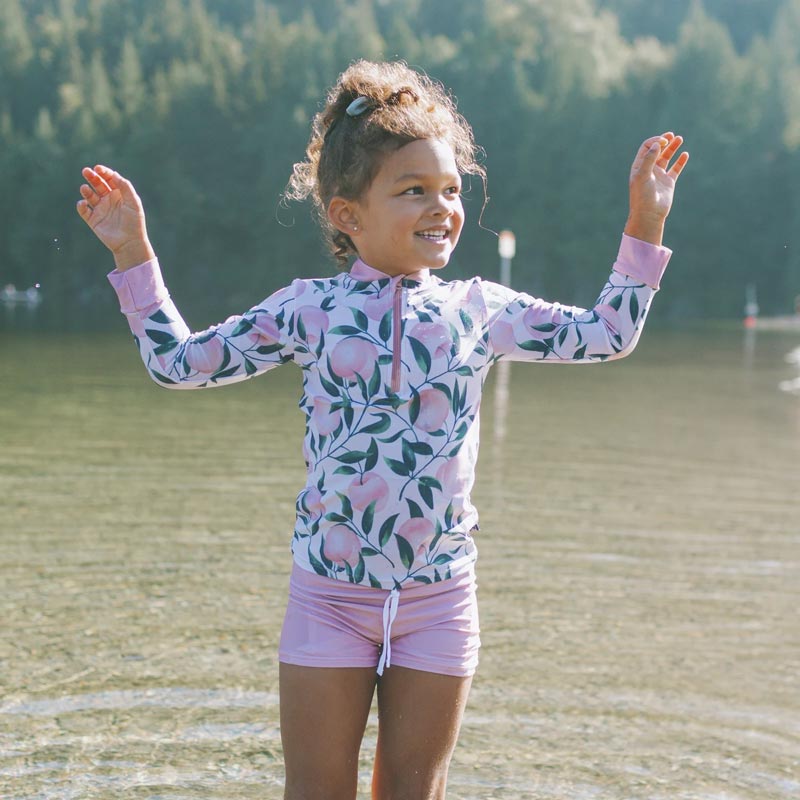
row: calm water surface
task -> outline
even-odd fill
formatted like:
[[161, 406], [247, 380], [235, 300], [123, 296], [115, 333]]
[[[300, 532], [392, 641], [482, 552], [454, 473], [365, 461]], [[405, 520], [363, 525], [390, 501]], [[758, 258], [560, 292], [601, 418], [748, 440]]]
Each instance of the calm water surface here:
[[[478, 565], [484, 649], [451, 774], [449, 798], [466, 800], [497, 798], [762, 800], [800, 797], [800, 395], [778, 388], [800, 371], [783, 359], [800, 341], [784, 333], [745, 339], [740, 331], [650, 332], [625, 362], [579, 368], [516, 364], [491, 376], [484, 398], [481, 459], [475, 497], [482, 514]], [[277, 699], [277, 644], [286, 594], [294, 498], [303, 482], [298, 370], [289, 365], [247, 383], [207, 392], [167, 392], [149, 381], [127, 334], [0, 336], [0, 798], [278, 799], [283, 795]], [[377, 726], [372, 716], [362, 756], [362, 795], [367, 797]]]

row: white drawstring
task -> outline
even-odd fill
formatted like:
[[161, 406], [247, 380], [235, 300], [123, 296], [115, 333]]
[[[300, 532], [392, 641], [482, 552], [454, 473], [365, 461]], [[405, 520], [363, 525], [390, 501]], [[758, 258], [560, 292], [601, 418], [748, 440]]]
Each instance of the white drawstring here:
[[391, 645], [390, 640], [392, 624], [396, 617], [399, 603], [399, 592], [396, 588], [391, 590], [384, 604], [383, 611], [383, 644], [382, 651], [377, 670], [377, 675], [382, 676], [384, 669], [390, 667], [391, 663]]

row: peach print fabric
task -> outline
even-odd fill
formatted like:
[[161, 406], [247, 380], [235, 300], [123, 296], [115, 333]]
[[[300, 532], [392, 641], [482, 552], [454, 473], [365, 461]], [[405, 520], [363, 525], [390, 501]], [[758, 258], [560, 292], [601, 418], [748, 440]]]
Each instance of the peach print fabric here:
[[191, 333], [170, 298], [155, 260], [110, 276], [148, 372], [158, 384], [173, 389], [206, 388], [243, 380], [290, 361], [302, 368], [303, 388], [300, 406], [307, 420], [303, 449], [308, 470], [306, 485], [299, 494], [292, 552], [299, 567], [335, 579], [391, 590], [409, 582], [432, 583], [448, 578], [477, 558], [472, 535], [479, 518], [470, 498], [478, 453], [480, 393], [490, 367], [499, 360], [581, 363], [624, 357], [634, 346], [671, 251], [624, 236], [615, 265], [592, 310], [550, 303], [479, 278], [446, 282], [427, 270], [392, 278], [357, 260], [350, 271], [329, 278], [296, 280], [245, 313], [203, 331]]

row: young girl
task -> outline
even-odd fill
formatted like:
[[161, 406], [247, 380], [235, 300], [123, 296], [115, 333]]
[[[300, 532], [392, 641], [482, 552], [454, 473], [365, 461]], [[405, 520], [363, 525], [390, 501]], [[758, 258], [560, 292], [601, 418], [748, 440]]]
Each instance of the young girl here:
[[374, 691], [378, 691], [379, 731], [372, 787], [374, 798], [444, 798], [448, 767], [459, 729], [479, 647], [474, 568], [477, 513], [470, 500], [478, 451], [481, 391], [489, 369], [499, 359], [577, 364], [623, 357], [633, 349], [671, 253], [660, 244], [676, 181], [687, 161], [681, 137], [668, 133], [645, 140], [634, 160], [630, 180], [630, 214], [614, 268], [591, 311], [553, 304], [481, 279], [445, 282], [435, 273], [447, 265], [462, 228], [461, 175], [483, 175], [471, 129], [440, 85], [402, 64], [357, 62], [341, 75], [315, 120], [305, 162], [296, 165], [287, 195], [313, 198], [342, 269], [353, 255], [354, 265], [331, 278], [297, 279], [250, 310], [202, 332], [190, 333], [170, 298], [147, 235], [142, 205], [131, 183], [108, 167], [85, 168], [78, 213], [114, 255], [117, 268], [109, 274], [150, 376], [161, 386], [178, 389], [211, 387], [243, 380], [291, 360], [302, 369], [307, 481], [298, 498], [289, 599], [280, 646], [281, 731], [286, 769], [286, 798], [355, 798], [359, 750]]

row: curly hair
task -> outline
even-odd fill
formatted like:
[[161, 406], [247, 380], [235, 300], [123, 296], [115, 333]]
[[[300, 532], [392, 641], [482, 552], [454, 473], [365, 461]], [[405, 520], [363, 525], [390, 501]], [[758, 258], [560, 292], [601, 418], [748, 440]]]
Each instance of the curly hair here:
[[[451, 145], [459, 173], [478, 175], [485, 184], [485, 168], [477, 162], [481, 150], [475, 143], [471, 126], [456, 109], [455, 102], [440, 83], [400, 62], [377, 63], [358, 60], [342, 73], [328, 94], [326, 105], [313, 119], [311, 136], [306, 151], [306, 160], [296, 164], [283, 197], [289, 200], [302, 200], [311, 197], [323, 231], [328, 235], [331, 252], [343, 267], [357, 251], [350, 237], [332, 226], [327, 217], [327, 207], [334, 195], [357, 201], [369, 187], [385, 156], [414, 141], [422, 139], [442, 139]], [[352, 105], [356, 98], [364, 98], [354, 111]]]

